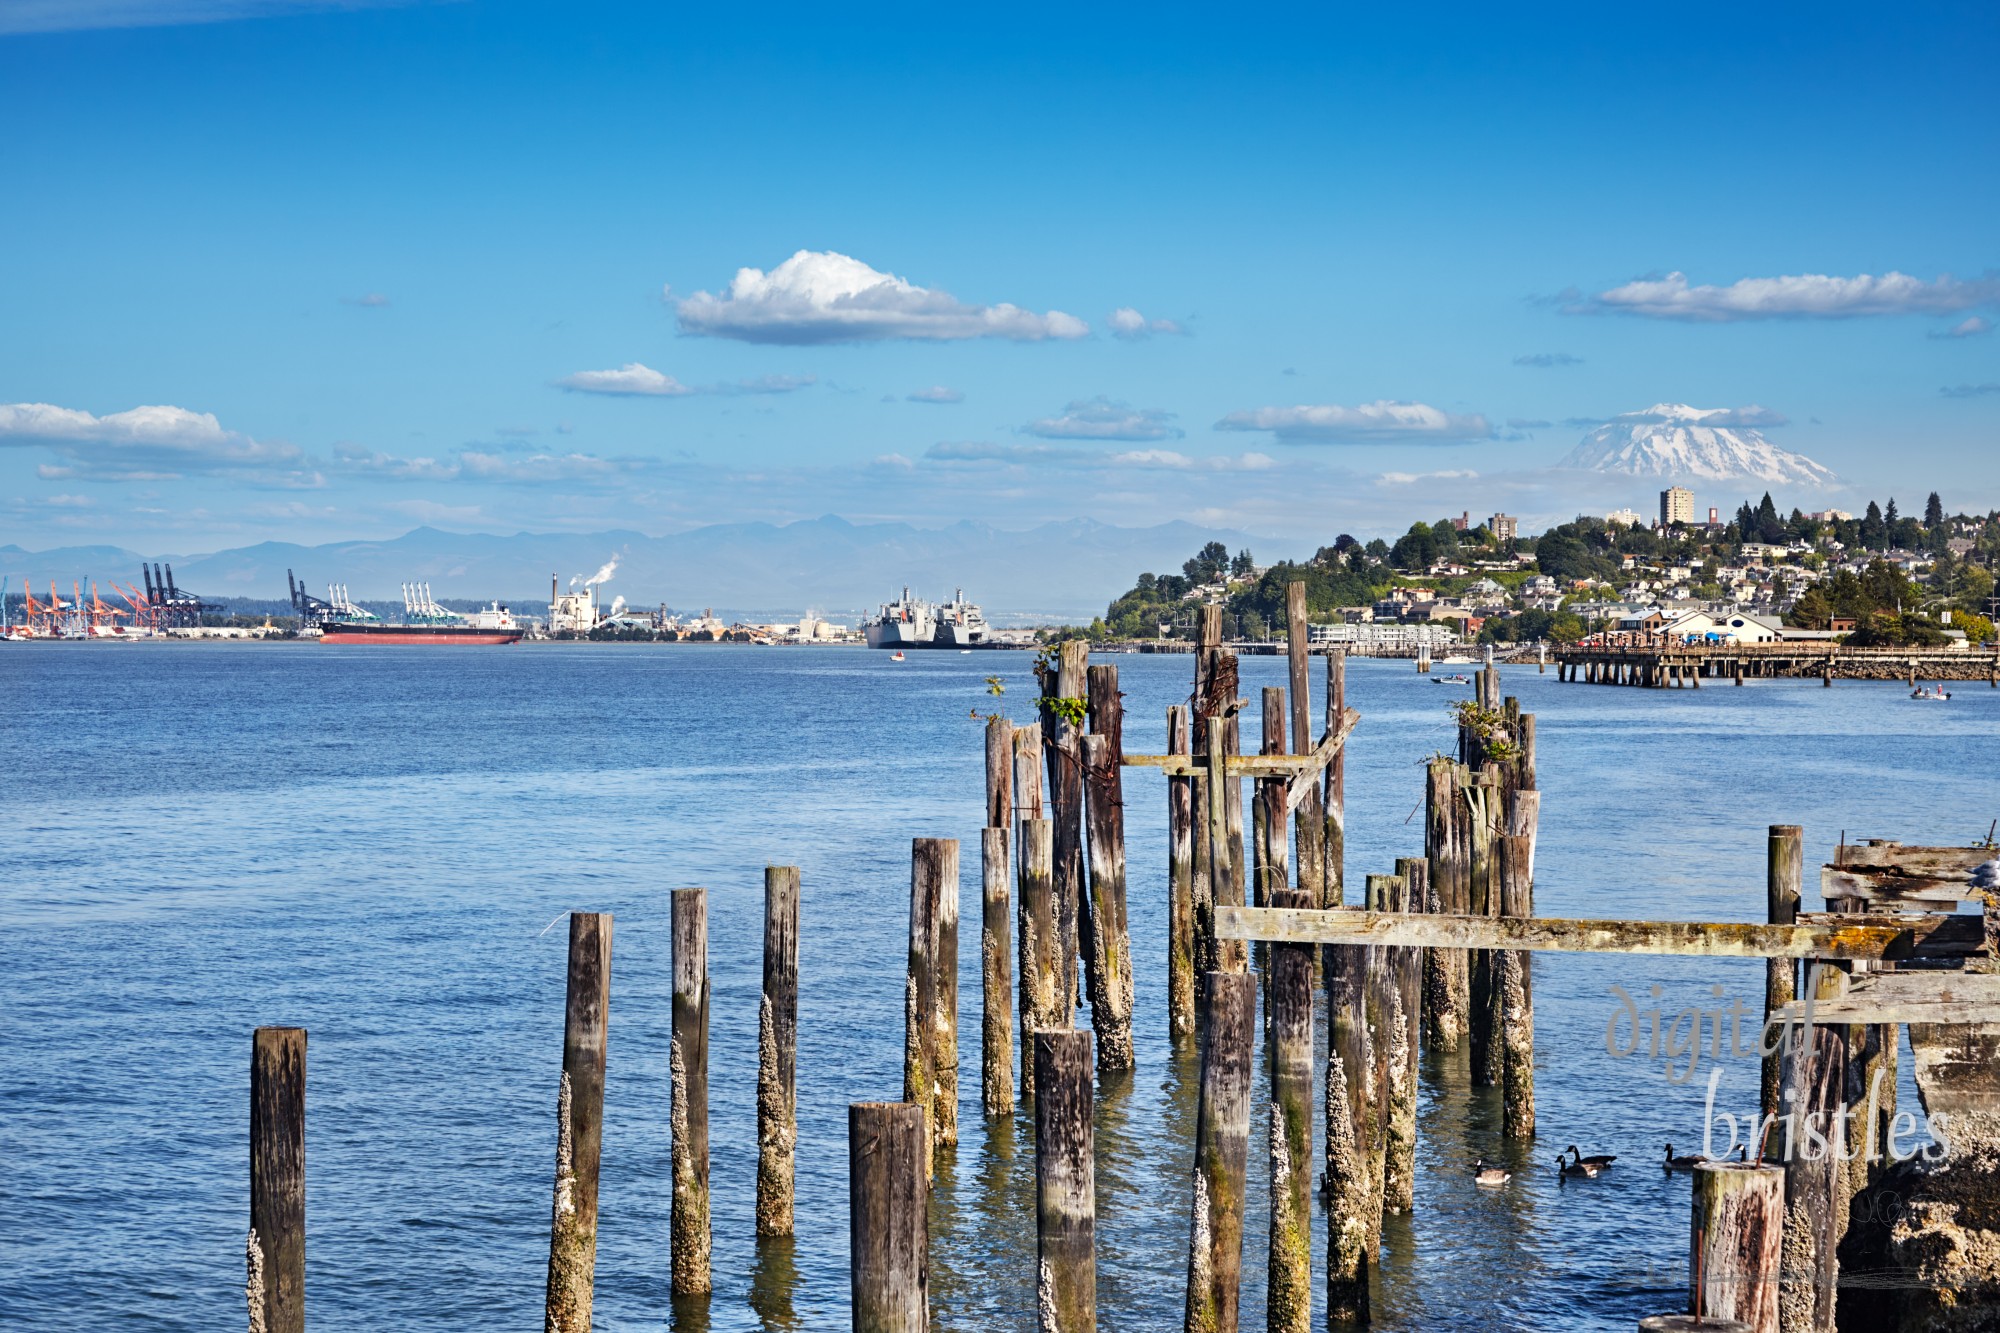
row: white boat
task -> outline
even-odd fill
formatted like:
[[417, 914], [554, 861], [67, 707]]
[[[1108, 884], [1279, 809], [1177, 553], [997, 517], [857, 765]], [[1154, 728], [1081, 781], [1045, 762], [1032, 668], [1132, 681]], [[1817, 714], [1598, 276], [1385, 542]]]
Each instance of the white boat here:
[[1920, 687], [1912, 691], [1909, 697], [1913, 700], [1931, 702], [1950, 701], [1951, 695], [1939, 685], [1927, 690]]

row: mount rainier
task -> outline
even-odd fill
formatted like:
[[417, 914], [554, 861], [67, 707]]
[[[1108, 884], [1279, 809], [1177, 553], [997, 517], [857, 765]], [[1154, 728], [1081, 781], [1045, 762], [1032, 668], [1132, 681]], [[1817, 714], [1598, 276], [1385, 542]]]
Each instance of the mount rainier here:
[[1782, 424], [1783, 418], [1760, 408], [1730, 409], [1700, 409], [1682, 404], [1658, 404], [1646, 410], [1618, 415], [1590, 432], [1557, 466], [1614, 474], [1668, 478], [1683, 477], [1711, 480], [1752, 479], [1770, 483], [1824, 486], [1837, 484], [1838, 478], [1828, 469], [1803, 455], [1773, 446], [1756, 428], [1756, 424]]

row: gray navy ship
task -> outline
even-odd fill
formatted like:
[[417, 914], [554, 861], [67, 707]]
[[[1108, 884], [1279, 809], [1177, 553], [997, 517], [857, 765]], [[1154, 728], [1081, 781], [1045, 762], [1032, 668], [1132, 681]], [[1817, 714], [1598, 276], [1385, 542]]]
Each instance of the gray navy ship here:
[[868, 647], [884, 649], [968, 649], [989, 646], [990, 628], [979, 606], [966, 602], [961, 588], [950, 602], [939, 605], [914, 597], [906, 586], [900, 598], [881, 606], [877, 614], [864, 620], [863, 628]]

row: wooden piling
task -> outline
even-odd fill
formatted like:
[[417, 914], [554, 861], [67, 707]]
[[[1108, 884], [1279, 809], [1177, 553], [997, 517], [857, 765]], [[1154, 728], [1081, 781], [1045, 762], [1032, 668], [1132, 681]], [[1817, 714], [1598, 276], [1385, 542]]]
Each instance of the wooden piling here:
[[[1236, 719], [1234, 711], [1239, 668], [1234, 654], [1214, 652], [1204, 682], [1204, 696], [1197, 701], [1197, 710], [1208, 718], [1205, 776], [1210, 921], [1205, 924], [1212, 940], [1212, 911], [1214, 907], [1244, 905], [1243, 850], [1240, 799], [1241, 780], [1227, 776], [1227, 760], [1238, 753]], [[1248, 953], [1242, 940], [1214, 940], [1213, 951], [1216, 970], [1237, 971], [1247, 966]]]
[[1366, 1019], [1368, 980], [1375, 953], [1373, 946], [1339, 944], [1326, 946], [1323, 972], [1329, 1031], [1324, 1103], [1325, 1149], [1322, 1191], [1326, 1201], [1328, 1249], [1326, 1315], [1328, 1326], [1364, 1325], [1370, 1320], [1369, 1285], [1381, 1212], [1376, 1140], [1378, 1094], [1375, 1035]]
[[1023, 820], [1023, 844], [1020, 857], [1021, 897], [1017, 920], [1019, 939], [1020, 1034], [1022, 1055], [1021, 1092], [1024, 1098], [1034, 1097], [1033, 1036], [1035, 1032], [1071, 1028], [1074, 1009], [1064, 1002], [1059, 978], [1060, 954], [1053, 881], [1053, 829], [1048, 819]]
[[953, 839], [913, 839], [909, 960], [906, 1005], [905, 1098], [925, 1108], [927, 1126], [933, 1148], [957, 1143], [957, 993], [958, 843]]
[[[1186, 776], [1168, 777], [1169, 849], [1168, 1025], [1170, 1038], [1178, 1043], [1193, 1036], [1195, 1019], [1193, 875], [1194, 867], [1194, 778]], [[1188, 708], [1180, 704], [1168, 708], [1167, 731], [1167, 753], [1186, 756], [1190, 754]]]
[[[1253, 863], [1255, 870], [1252, 901], [1260, 906], [1270, 902], [1273, 893], [1290, 885], [1288, 866], [1288, 781], [1283, 778], [1264, 778], [1256, 783], [1253, 813]], [[1267, 687], [1262, 690], [1261, 738], [1260, 754], [1279, 755], [1286, 753], [1287, 715], [1283, 688]], [[1256, 964], [1263, 969], [1268, 950], [1266, 945], [1257, 945]]]
[[[1791, 1124], [1783, 1130], [1785, 1214], [1778, 1326], [1782, 1333], [1833, 1333], [1838, 1272], [1837, 1246], [1845, 1226], [1845, 1166], [1831, 1146], [1837, 1141], [1845, 1079], [1845, 1043], [1841, 1029], [1812, 1028], [1810, 1041], [1794, 1040], [1795, 1049], [1784, 1062], [1785, 1078], [1779, 1101], [1791, 1112]], [[1816, 1158], [1807, 1152], [1809, 1122], [1829, 1145]]]
[[987, 717], [985, 738], [986, 784], [986, 827], [1010, 829], [1012, 824], [1013, 788], [1014, 728], [1010, 720], [997, 714]]
[[928, 1192], [925, 1164], [931, 1156], [922, 1108], [908, 1102], [851, 1104], [849, 1119], [850, 1211], [850, 1267], [852, 1326], [856, 1333], [926, 1333], [930, 1326], [928, 1315]]
[[[1503, 1137], [1514, 1140], [1532, 1140], [1535, 1135], [1535, 1111], [1532, 988], [1530, 955], [1524, 950], [1495, 951], [1497, 992], [1499, 1002], [1503, 1100]], [[1527, 836], [1507, 835], [1496, 840], [1500, 916], [1530, 918], [1533, 914], [1531, 870], [1532, 842]]]
[[[1267, 1326], [1271, 1333], [1309, 1333], [1312, 1307], [1311, 1242], [1312, 1113], [1314, 1058], [1313, 986], [1315, 950], [1312, 945], [1276, 944], [1271, 949], [1269, 986], [1271, 1111], [1270, 1138], [1270, 1232], [1268, 1252]], [[1272, 906], [1304, 908], [1314, 906], [1310, 893], [1280, 886], [1269, 897]]]
[[1037, 1092], [1035, 1109], [1038, 1248], [1037, 1304], [1039, 1333], [1090, 1333], [1095, 1329], [1094, 1180], [1092, 1033], [1076, 1031], [1043, 1031], [1034, 1035]]
[[1184, 1324], [1185, 1333], [1236, 1333], [1238, 1320], [1255, 1011], [1254, 981], [1246, 971], [1211, 971], [1203, 979], [1207, 1000], [1197, 1116], [1187, 1295]]
[[[1043, 743], [1041, 723], [1037, 722], [1013, 728], [1014, 756], [1012, 791], [1015, 804], [1015, 821], [1046, 818], [1041, 776]], [[1019, 829], [1015, 827], [1016, 842], [1019, 846]]]
[[[1771, 924], [1794, 924], [1800, 906], [1803, 875], [1803, 829], [1798, 825], [1770, 825], [1767, 840], [1767, 921]], [[1795, 981], [1796, 965], [1793, 959], [1770, 958], [1766, 963], [1765, 1020], [1797, 998]], [[1763, 1057], [1761, 1080], [1761, 1105], [1764, 1116], [1780, 1114], [1779, 1095], [1782, 1078], [1781, 1056], [1774, 1054]]]
[[1122, 785], [1122, 718], [1116, 666], [1101, 665], [1089, 669], [1092, 733], [1082, 739], [1090, 874], [1086, 897], [1089, 951], [1087, 968], [1098, 1066], [1106, 1070], [1131, 1069], [1136, 1063], [1131, 1029], [1134, 999], [1134, 983], [1127, 918], [1125, 833]]
[[[1327, 767], [1323, 787], [1323, 812], [1325, 827], [1322, 852], [1325, 878], [1321, 901], [1323, 907], [1338, 907], [1344, 902], [1344, 797], [1345, 749], [1344, 745], [1331, 759]], [[1337, 727], [1345, 709], [1346, 656], [1344, 647], [1333, 647], [1327, 658], [1324, 726]]]
[[[1417, 1083], [1404, 1004], [1407, 964], [1415, 961], [1412, 950], [1401, 947], [1377, 948], [1367, 981], [1365, 1002], [1374, 1026], [1375, 1085], [1379, 1104], [1371, 1174], [1379, 1180], [1382, 1212], [1405, 1214], [1413, 1207], [1416, 1136]], [[1378, 912], [1406, 911], [1406, 882], [1402, 875], [1366, 875], [1365, 908]]]
[[760, 1008], [758, 1097], [759, 1156], [756, 1211], [757, 1232], [761, 1236], [792, 1236], [796, 1141], [796, 1053], [799, 880], [798, 867], [769, 866], [765, 873], [763, 990]]
[[[1427, 767], [1425, 843], [1432, 900], [1443, 914], [1467, 914], [1471, 911], [1468, 850], [1463, 841], [1467, 822], [1460, 817], [1459, 767], [1446, 758], [1437, 757]], [[1468, 962], [1466, 950], [1432, 949], [1428, 957], [1425, 990], [1425, 1035], [1427, 1044], [1440, 1051], [1455, 1051], [1467, 1035], [1470, 1013]]]
[[687, 887], [671, 892], [672, 996], [670, 1071], [672, 1084], [670, 1245], [673, 1294], [699, 1295], [711, 1292], [710, 1249], [709, 1141], [707, 1059], [709, 1006], [705, 890]]
[[[1461, 784], [1461, 806], [1455, 812], [1462, 821], [1469, 850], [1470, 910], [1473, 915], [1498, 916], [1498, 897], [1495, 884], [1495, 836], [1501, 831], [1503, 794], [1497, 764], [1484, 764], [1469, 784]], [[1475, 1086], [1499, 1086], [1502, 1080], [1501, 1049], [1498, 1037], [1498, 994], [1493, 950], [1473, 950], [1467, 955], [1469, 1036], [1472, 1081]]]
[[[1310, 630], [1304, 581], [1292, 581], [1287, 588], [1287, 635], [1289, 695], [1291, 711], [1291, 752], [1305, 755], [1313, 750], [1315, 741], [1311, 727]], [[1298, 804], [1295, 822], [1296, 886], [1308, 895], [1311, 907], [1321, 907], [1325, 900], [1325, 824], [1322, 794], [1317, 783]]]
[[562, 1072], [558, 1097], [557, 1150], [545, 1310], [545, 1333], [588, 1333], [591, 1323], [608, 1022], [608, 1000], [612, 937], [611, 914], [572, 913], [570, 917]]
[[[254, 1030], [250, 1078], [250, 1221], [246, 1241], [246, 1298], [250, 1327], [272, 1333], [303, 1333], [305, 1322], [305, 1111], [307, 1030], [294, 1027], [260, 1027]], [[596, 1171], [592, 1158], [590, 1239], [594, 1245]], [[586, 1318], [589, 1306], [589, 1267], [585, 1267], [583, 1293]], [[552, 1251], [551, 1311], [553, 1315], [554, 1276]]]
[[1720, 1161], [1699, 1164], [1692, 1173], [1690, 1276], [1690, 1313], [1705, 1319], [1734, 1320], [1755, 1333], [1779, 1333], [1780, 1266], [1784, 1223], [1784, 1169], [1769, 1164]]
[[1010, 1114], [1015, 1106], [1012, 1037], [1012, 972], [1008, 848], [1008, 830], [1004, 827], [990, 827], [982, 831], [982, 1106], [988, 1118]]
[[1047, 762], [1048, 808], [1054, 835], [1054, 880], [1062, 967], [1059, 979], [1066, 1005], [1078, 1006], [1077, 977], [1080, 957], [1084, 883], [1084, 790], [1080, 726], [1056, 710], [1060, 707], [1079, 709], [1087, 699], [1087, 643], [1070, 639], [1059, 646], [1055, 670], [1045, 673], [1044, 704], [1044, 749]]

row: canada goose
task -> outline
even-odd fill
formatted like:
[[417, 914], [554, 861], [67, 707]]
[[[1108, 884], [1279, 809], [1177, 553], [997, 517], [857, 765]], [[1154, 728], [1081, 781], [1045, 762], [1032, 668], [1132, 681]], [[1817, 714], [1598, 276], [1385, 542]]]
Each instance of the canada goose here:
[[1512, 1173], [1506, 1168], [1485, 1163], [1482, 1157], [1475, 1160], [1474, 1171], [1475, 1183], [1481, 1186], [1499, 1186], [1509, 1182]]
[[1566, 1178], [1574, 1177], [1595, 1178], [1599, 1173], [1600, 1168], [1587, 1162], [1572, 1163], [1566, 1160], [1566, 1155], [1559, 1154], [1557, 1161], [1559, 1177]]
[[1616, 1155], [1594, 1155], [1587, 1157], [1581, 1154], [1576, 1145], [1572, 1144], [1565, 1151], [1570, 1154], [1574, 1153], [1577, 1163], [1599, 1169], [1607, 1167], [1616, 1160]]
[[1690, 1172], [1697, 1166], [1709, 1160], [1704, 1154], [1693, 1154], [1678, 1156], [1674, 1155], [1672, 1143], [1666, 1143], [1663, 1168], [1667, 1172]]

